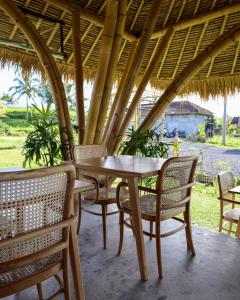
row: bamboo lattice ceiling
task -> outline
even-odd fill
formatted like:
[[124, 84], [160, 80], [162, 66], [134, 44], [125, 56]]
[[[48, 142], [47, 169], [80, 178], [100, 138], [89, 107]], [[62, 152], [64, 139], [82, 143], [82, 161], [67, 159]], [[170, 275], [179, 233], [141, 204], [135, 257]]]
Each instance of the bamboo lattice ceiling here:
[[[144, 58], [139, 73], [139, 78], [143, 75], [163, 37], [164, 30], [170, 26], [174, 26], [175, 31], [170, 39], [166, 48], [160, 56], [151, 78], [152, 85], [158, 88], [165, 89], [169, 84], [190, 62], [219, 36], [240, 22], [240, 1], [234, 0], [162, 0], [160, 13], [150, 42], [145, 52]], [[210, 94], [215, 95], [222, 93], [226, 87], [233, 92], [240, 87], [240, 61], [239, 56], [240, 44], [237, 42], [225, 50], [199, 71], [186, 87], [184, 92], [192, 92], [197, 89], [202, 96], [207, 98]], [[72, 2], [100, 18], [94, 23], [85, 18], [81, 18], [82, 58], [85, 78], [92, 80], [97, 67], [101, 43], [102, 26], [105, 12], [105, 0], [76, 0]], [[60, 70], [67, 76], [73, 77], [73, 52], [71, 22], [71, 14], [67, 11], [60, 9], [53, 5], [40, 0], [16, 0], [16, 4], [27, 9], [64, 22], [63, 29], [63, 41], [65, 58], [61, 60], [57, 59]], [[140, 36], [152, 2], [148, 0], [129, 0], [124, 38], [129, 37], [123, 40], [118, 62], [116, 78], [120, 76], [125, 67], [131, 47], [132, 39], [136, 39]], [[1, 45], [0, 50], [0, 57], [2, 64], [11, 62], [21, 66], [27, 70], [33, 66], [38, 69], [42, 69], [34, 52]], [[37, 28], [52, 52], [60, 52], [60, 25], [27, 13], [28, 17]], [[28, 43], [27, 39], [18, 27], [4, 12], [0, 10], [0, 39], [10, 40], [15, 42]]]

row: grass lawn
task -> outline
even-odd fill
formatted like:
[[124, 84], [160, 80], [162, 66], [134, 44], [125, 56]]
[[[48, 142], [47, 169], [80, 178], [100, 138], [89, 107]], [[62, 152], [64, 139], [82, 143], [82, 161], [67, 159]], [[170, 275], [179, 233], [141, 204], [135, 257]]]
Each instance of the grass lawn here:
[[201, 183], [197, 183], [193, 188], [192, 194], [191, 207], [192, 224], [202, 227], [208, 228], [213, 231], [218, 231], [219, 221], [220, 207], [218, 198], [218, 192], [215, 185], [213, 186], [206, 186]]
[[1, 137], [0, 138], [0, 150], [14, 148], [21, 148], [25, 140], [25, 137], [17, 137], [7, 136], [3, 136]]
[[232, 149], [240, 149], [240, 137], [232, 137], [226, 136], [226, 145], [222, 145], [222, 136], [215, 136], [212, 138], [207, 139], [206, 143], [210, 145], [224, 147]]
[[22, 155], [21, 154], [21, 149], [17, 148], [19, 149], [12, 149], [0, 150], [0, 168], [13, 167], [22, 167], [23, 159]]

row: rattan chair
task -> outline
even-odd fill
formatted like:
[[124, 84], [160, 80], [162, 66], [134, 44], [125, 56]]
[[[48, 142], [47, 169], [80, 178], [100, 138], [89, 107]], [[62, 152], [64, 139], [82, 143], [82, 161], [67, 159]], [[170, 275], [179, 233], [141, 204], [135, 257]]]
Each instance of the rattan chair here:
[[[218, 180], [219, 191], [220, 209], [220, 218], [219, 231], [220, 233], [223, 229], [224, 230], [228, 232], [228, 234], [234, 233], [236, 237], [240, 237], [240, 208], [236, 208], [235, 205], [240, 205], [240, 202], [235, 200], [235, 195], [231, 193], [227, 192], [235, 185], [233, 173], [230, 171], [224, 171], [226, 172], [222, 172], [217, 176]], [[232, 231], [232, 226], [233, 224], [237, 224], [236, 231]], [[225, 227], [228, 225], [228, 228]], [[227, 210], [225, 209], [228, 208]]]
[[[185, 228], [187, 244], [187, 247], [191, 252], [194, 257], [195, 251], [192, 239], [191, 229], [190, 212], [191, 189], [194, 184], [193, 178], [197, 162], [197, 157], [193, 156], [187, 157], [176, 157], [168, 159], [163, 165], [157, 178], [156, 189], [152, 189], [140, 186], [139, 187], [140, 194], [139, 198], [141, 209], [141, 216], [143, 220], [150, 222], [150, 228], [149, 232], [144, 230], [143, 233], [151, 238], [156, 238], [156, 248], [158, 268], [159, 277], [162, 278], [163, 274], [162, 270], [161, 249], [160, 239], [175, 233]], [[121, 200], [124, 198], [119, 193], [123, 186], [127, 187], [127, 183], [121, 182], [117, 188], [117, 203], [119, 208], [120, 237], [118, 255], [120, 255], [122, 249], [124, 233], [124, 225], [130, 227], [134, 231], [134, 225], [131, 220], [131, 204], [129, 199]], [[161, 228], [161, 222], [169, 219], [173, 219], [182, 223], [179, 227], [166, 233], [162, 233]], [[153, 230], [153, 223], [155, 223], [155, 234]], [[129, 217], [125, 219], [125, 212]], [[183, 213], [183, 218], [178, 217]]]
[[[97, 182], [96, 189], [82, 193], [81, 197], [86, 201], [91, 202], [94, 204], [101, 206], [101, 214], [86, 208], [83, 210], [88, 213], [102, 217], [103, 227], [103, 246], [105, 250], [107, 243], [107, 216], [112, 215], [118, 213], [118, 210], [113, 210], [115, 211], [108, 212], [108, 205], [111, 204], [116, 203], [116, 189], [109, 187], [109, 182], [108, 177], [104, 176], [100, 176], [96, 174], [90, 173], [83, 173], [79, 170], [77, 170], [77, 176], [80, 180], [82, 175], [88, 176]], [[74, 160], [80, 162], [78, 161], [84, 160], [90, 158], [95, 158], [107, 156], [107, 150], [105, 145], [76, 145], [73, 152], [74, 154]], [[79, 216], [81, 216], [81, 202], [80, 200], [79, 211]]]
[[[76, 219], [73, 215], [72, 209], [73, 205], [73, 192], [75, 176], [75, 170], [73, 166], [66, 165], [27, 171], [3, 173], [0, 173], [0, 297], [11, 295], [36, 284], [40, 300], [44, 298], [41, 282], [53, 276], [56, 278], [61, 287], [50, 298], [52, 299], [60, 293], [64, 293], [66, 299], [70, 299], [69, 274], [69, 238], [71, 226], [75, 226]], [[63, 272], [63, 281], [58, 274], [61, 269]]]

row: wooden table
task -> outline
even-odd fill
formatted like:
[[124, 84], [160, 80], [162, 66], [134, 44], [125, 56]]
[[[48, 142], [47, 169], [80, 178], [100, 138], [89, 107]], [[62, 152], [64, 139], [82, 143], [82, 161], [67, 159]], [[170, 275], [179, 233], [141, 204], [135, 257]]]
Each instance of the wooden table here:
[[139, 264], [141, 279], [146, 280], [148, 279], [148, 275], [146, 262], [144, 242], [142, 228], [141, 216], [139, 200], [138, 195], [138, 184], [137, 179], [157, 175], [162, 166], [166, 159], [154, 158], [141, 157], [127, 156], [107, 156], [100, 158], [87, 159], [83, 161], [75, 161], [75, 165], [78, 170], [84, 172], [88, 171], [92, 173], [106, 175], [116, 177], [123, 177], [127, 180], [129, 187], [129, 192], [131, 204], [133, 221], [135, 231], [136, 243]]
[[229, 193], [236, 194], [240, 194], [240, 186], [237, 186], [233, 188], [228, 191]]

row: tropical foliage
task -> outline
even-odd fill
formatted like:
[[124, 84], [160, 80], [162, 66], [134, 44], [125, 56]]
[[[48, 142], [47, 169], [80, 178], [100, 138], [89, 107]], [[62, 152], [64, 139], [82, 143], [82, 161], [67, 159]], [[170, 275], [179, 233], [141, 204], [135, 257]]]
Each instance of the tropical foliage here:
[[31, 120], [30, 122], [34, 129], [28, 134], [25, 142], [23, 146], [23, 150], [22, 152], [24, 156], [24, 167], [28, 163], [29, 167], [33, 163], [42, 166], [52, 166], [59, 163], [62, 159], [61, 148], [59, 137], [59, 132], [55, 112], [50, 109], [51, 104], [50, 102], [44, 107], [43, 103], [41, 108], [40, 108], [33, 104], [33, 108], [39, 113], [40, 117], [36, 120]]
[[161, 141], [161, 135], [154, 129], [147, 130], [143, 132], [139, 132], [132, 127], [129, 131], [126, 138], [122, 137], [122, 141], [119, 150], [119, 154], [124, 154], [151, 157], [158, 157], [167, 158], [168, 156], [169, 144], [165, 143]]
[[19, 98], [24, 97], [25, 97], [26, 105], [26, 117], [28, 120], [29, 116], [29, 106], [31, 99], [33, 102], [38, 92], [39, 81], [36, 77], [35, 79], [32, 74], [24, 75], [20, 75], [20, 72], [17, 77], [14, 80], [15, 85], [12, 86], [8, 91], [12, 94], [11, 95], [16, 102]]

